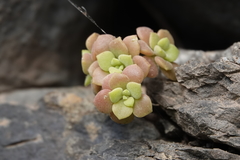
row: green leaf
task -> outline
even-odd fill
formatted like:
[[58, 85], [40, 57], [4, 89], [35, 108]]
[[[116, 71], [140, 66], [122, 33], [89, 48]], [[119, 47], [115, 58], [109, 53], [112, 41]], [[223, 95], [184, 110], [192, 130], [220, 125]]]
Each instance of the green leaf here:
[[125, 89], [124, 91], [123, 89], [123, 95], [126, 96], [130, 96], [131, 95], [129, 91], [130, 90]]
[[103, 52], [98, 55], [97, 56], [97, 60], [99, 65], [102, 70], [107, 71], [108, 71], [108, 70], [111, 66], [111, 62], [113, 58], [115, 58], [113, 53], [109, 51], [105, 51]]
[[166, 56], [166, 52], [159, 46], [157, 44], [154, 48], [154, 54], [156, 55], [164, 58]]
[[88, 75], [85, 77], [84, 86], [87, 86], [91, 84], [92, 77], [89, 75]]
[[168, 50], [166, 50], [166, 57], [164, 59], [170, 62], [172, 62], [176, 60], [179, 54], [179, 51], [175, 45], [171, 44], [170, 43]]
[[122, 73], [122, 70], [114, 67], [110, 67], [109, 70], [110, 75], [112, 73]]
[[154, 48], [157, 44], [160, 39], [158, 35], [154, 32], [151, 32], [150, 35], [149, 40], [149, 44], [152, 49], [154, 49]]
[[128, 107], [133, 107], [134, 103], [134, 98], [133, 97], [129, 97], [128, 99], [124, 101], [124, 105], [126, 105]]
[[123, 100], [120, 100], [120, 101], [114, 104], [113, 103], [112, 110], [114, 114], [119, 120], [129, 117], [131, 114], [132, 116], [133, 110], [133, 108], [125, 106]]
[[133, 64], [132, 56], [130, 55], [119, 55], [118, 59], [119, 59], [122, 64], [126, 67]]
[[114, 66], [120, 66], [122, 63], [118, 60], [120, 59], [114, 58], [111, 60], [111, 65]]
[[109, 95], [111, 102], [116, 103], [121, 99], [123, 95], [122, 94], [123, 89], [121, 88], [117, 88], [113, 89], [110, 93], [109, 91]]
[[130, 92], [132, 97], [136, 99], [137, 99], [141, 98], [142, 92], [141, 88], [141, 84], [139, 83], [134, 82], [130, 82], [127, 84], [127, 88]]
[[167, 50], [169, 48], [169, 44], [170, 44], [169, 40], [166, 36], [165, 38], [160, 39], [157, 44], [158, 45], [164, 50]]

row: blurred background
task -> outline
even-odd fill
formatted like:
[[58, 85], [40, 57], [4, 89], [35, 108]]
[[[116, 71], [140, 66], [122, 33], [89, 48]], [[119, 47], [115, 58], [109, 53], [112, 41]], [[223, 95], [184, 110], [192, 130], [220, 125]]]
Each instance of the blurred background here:
[[[96, 32], [101, 33], [101, 31], [95, 26], [66, 0], [0, 0], [0, 92], [12, 90], [17, 88], [40, 87], [48, 87], [65, 86], [82, 85], [85, 77], [81, 70], [81, 49], [85, 49], [85, 40], [91, 33]], [[156, 31], [161, 28], [168, 29], [174, 37], [177, 46], [181, 48], [196, 50], [220, 50], [225, 49], [235, 42], [240, 41], [240, 0], [174, 0], [133, 0], [129, 1], [117, 0], [71, 0], [80, 6], [84, 6], [90, 15], [107, 33], [124, 38], [125, 36], [135, 34], [135, 29], [140, 26], [147, 26]]]

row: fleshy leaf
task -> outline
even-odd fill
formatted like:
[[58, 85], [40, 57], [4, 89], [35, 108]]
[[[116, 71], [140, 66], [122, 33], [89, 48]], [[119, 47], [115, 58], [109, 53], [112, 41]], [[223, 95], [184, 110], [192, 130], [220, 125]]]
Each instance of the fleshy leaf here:
[[91, 51], [92, 47], [94, 43], [97, 39], [99, 35], [98, 33], [92, 33], [87, 39], [85, 44], [88, 50]]
[[168, 71], [164, 70], [165, 69], [160, 68], [162, 73], [169, 79], [174, 81], [178, 80], [176, 79], [175, 70], [174, 68], [178, 66], [176, 63], [172, 63], [173, 67], [173, 69]]
[[126, 98], [128, 99], [124, 101], [124, 105], [128, 107], [133, 107], [134, 103], [134, 98], [132, 97], [128, 97], [130, 98]]
[[127, 124], [133, 121], [134, 119], [134, 115], [132, 114], [128, 117], [124, 119], [119, 120], [114, 114], [112, 111], [110, 114], [110, 118], [115, 122], [121, 124]]
[[144, 78], [144, 73], [142, 69], [136, 64], [133, 64], [128, 66], [123, 70], [122, 74], [124, 74], [128, 76], [130, 80], [131, 81], [139, 83], [143, 83], [142, 82]]
[[91, 88], [93, 92], [95, 95], [100, 91], [101, 91], [102, 87], [99, 85], [97, 85], [93, 83], [91, 83]]
[[108, 73], [104, 71], [99, 67], [95, 69], [93, 73], [92, 79], [92, 83], [96, 84], [101, 86], [103, 82], [104, 76], [105, 78], [108, 74]]
[[146, 59], [141, 56], [134, 56], [133, 58], [133, 62], [139, 66], [142, 70], [144, 74], [144, 78], [145, 77], [148, 75], [150, 68], [150, 64]]
[[138, 40], [138, 42], [140, 46], [140, 53], [141, 53], [147, 56], [154, 56], [154, 52], [153, 51], [146, 42], [142, 40]]
[[119, 73], [114, 73], [112, 74], [111, 75], [111, 76], [108, 80], [108, 87], [111, 89], [117, 88], [119, 87], [123, 89], [126, 89], [126, 84], [130, 81], [129, 77], [123, 74]]
[[128, 49], [124, 42], [122, 41], [121, 37], [119, 37], [113, 40], [109, 43], [109, 48], [111, 52], [116, 56], [114, 57], [117, 57], [122, 54], [128, 54]]
[[133, 112], [133, 108], [125, 106], [122, 99], [121, 101], [120, 99], [120, 101], [114, 104], [113, 103], [112, 110], [114, 114], [119, 120], [124, 119], [130, 116]]
[[82, 56], [86, 53], [90, 53], [90, 51], [86, 49], [84, 49], [81, 51], [82, 55]]
[[158, 35], [154, 32], [151, 32], [150, 34], [149, 41], [149, 45], [153, 50], [154, 48], [157, 44], [160, 39]]
[[99, 65], [102, 70], [107, 71], [108, 71], [109, 67], [111, 67], [111, 62], [113, 58], [115, 58], [113, 53], [109, 51], [105, 51], [103, 52], [98, 55], [97, 56], [97, 60]]
[[160, 29], [157, 33], [157, 34], [160, 38], [161, 39], [167, 37], [172, 45], [173, 43], [174, 45], [174, 40], [172, 36], [168, 30]]
[[124, 91], [122, 92], [124, 96], [130, 96], [131, 95], [129, 91], [130, 90], [124, 89], [126, 90], [122, 90]]
[[114, 67], [110, 67], [109, 70], [109, 72], [110, 74], [115, 73], [122, 73], [122, 70]]
[[145, 116], [151, 113], [152, 111], [152, 103], [150, 97], [145, 94], [143, 94], [141, 98], [139, 100], [135, 100], [134, 110], [133, 113], [135, 116], [140, 118]]
[[169, 62], [160, 57], [157, 56], [154, 58], [156, 63], [157, 63], [159, 67], [167, 71], [170, 70], [174, 69], [173, 68], [172, 64]]
[[125, 68], [126, 67], [133, 64], [132, 56], [130, 55], [119, 55], [118, 59], [119, 59], [122, 64], [124, 64]]
[[144, 56], [145, 59], [150, 63], [150, 67], [149, 72], [147, 76], [147, 77], [154, 78], [158, 76], [158, 71], [159, 73], [158, 68], [158, 67], [155, 62], [153, 57]]
[[110, 86], [109, 82], [113, 74], [114, 76], [115, 73], [112, 74], [109, 74], [105, 77], [104, 77], [102, 85], [102, 89], [108, 89], [112, 90], [112, 88]]
[[137, 34], [139, 38], [140, 39], [144, 41], [149, 45], [149, 41], [150, 33], [154, 31], [153, 30], [147, 27], [138, 27], [136, 30]]
[[111, 65], [114, 66], [118, 66], [122, 64], [119, 60], [120, 59], [114, 58], [111, 60]]
[[113, 39], [114, 41], [115, 37], [109, 34], [102, 34], [104, 35], [99, 35], [93, 45], [91, 51], [93, 58], [93, 60], [96, 60], [96, 56], [101, 53], [105, 51], [109, 51], [109, 44]]
[[178, 57], [179, 53], [179, 51], [175, 45], [171, 44], [170, 43], [168, 50], [166, 50], [166, 57], [163, 58], [165, 59], [170, 62], [171, 62], [175, 61]]
[[127, 85], [127, 89], [129, 90], [131, 95], [134, 99], [138, 99], [141, 98], [142, 92], [141, 88], [141, 84], [139, 83], [133, 82], [129, 82]]
[[82, 69], [85, 74], [89, 74], [88, 69], [93, 62], [92, 57], [93, 56], [89, 53], [84, 53], [86, 54], [82, 55], [81, 61]]
[[99, 91], [96, 95], [94, 99], [94, 104], [99, 111], [103, 113], [110, 114], [112, 111], [112, 107], [113, 103], [111, 101], [109, 97], [109, 92], [112, 90], [104, 89], [100, 91]]
[[158, 45], [164, 50], [167, 50], [169, 47], [170, 42], [168, 38], [166, 37], [161, 39], [160, 39], [157, 44]]
[[91, 84], [92, 77], [89, 75], [88, 74], [85, 78], [84, 82], [84, 86], [87, 86]]
[[121, 88], [117, 88], [113, 89], [110, 93], [109, 91], [109, 96], [112, 103], [116, 103], [122, 98], [123, 94], [122, 95], [123, 89]]
[[99, 62], [95, 61], [89, 66], [88, 71], [88, 72], [92, 77], [93, 75], [93, 73], [95, 69], [99, 67], [98, 63]]
[[136, 35], [132, 35], [125, 37], [123, 40], [123, 41], [127, 47], [128, 49], [128, 53], [133, 56], [138, 55], [139, 55], [140, 51], [140, 46], [138, 42], [138, 39]]
[[154, 51], [155, 55], [159, 56], [164, 58], [166, 56], [166, 52], [159, 46], [157, 45], [154, 47]]

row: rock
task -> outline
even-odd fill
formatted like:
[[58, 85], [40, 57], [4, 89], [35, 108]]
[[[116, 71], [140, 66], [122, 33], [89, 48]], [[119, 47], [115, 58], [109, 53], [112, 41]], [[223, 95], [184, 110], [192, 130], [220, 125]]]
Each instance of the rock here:
[[[85, 48], [85, 40], [91, 33], [97, 30], [95, 26], [78, 11], [66, 0], [50, 0], [47, 2], [43, 0], [35, 1], [23, 1], [10, 0], [8, 1], [2, 1], [0, 5], [0, 19], [1, 27], [0, 36], [0, 92], [17, 88], [52, 86], [60, 86], [82, 84], [85, 76], [82, 74], [80, 61], [81, 57], [80, 51]], [[81, 3], [92, 12], [93, 8], [91, 2], [83, 2]], [[98, 15], [95, 17], [102, 16], [103, 12], [99, 13], [97, 8], [90, 16]], [[95, 5], [100, 7], [99, 2], [95, 2]]]
[[132, 124], [124, 125], [116, 124], [106, 115], [98, 112], [95, 108], [92, 102], [93, 98], [93, 94], [90, 88], [76, 87], [71, 88], [49, 89], [37, 89], [21, 90], [0, 95], [0, 135], [0, 154], [1, 160], [15, 159], [54, 160], [62, 160], [70, 158], [73, 159], [79, 159], [83, 154], [88, 153], [91, 147], [104, 142], [110, 139], [119, 140], [127, 140], [140, 141], [145, 139], [152, 140], [160, 138], [160, 135], [154, 125], [143, 119], [135, 119]]
[[[172, 119], [188, 134], [199, 139], [208, 140], [235, 148], [236, 152], [240, 150], [240, 123], [239, 119], [240, 113], [240, 83], [239, 79], [240, 73], [240, 65], [236, 61], [239, 56], [240, 58], [240, 43], [236, 43], [225, 51], [215, 52], [218, 55], [213, 56], [209, 56], [208, 53], [202, 55], [202, 58], [198, 57], [191, 60], [177, 68], [176, 72], [178, 82], [164, 81], [161, 82], [164, 83], [162, 91], [155, 95], [154, 98]], [[215, 56], [215, 61], [212, 61]], [[211, 60], [207, 58], [211, 57]]]
[[197, 147], [189, 147], [189, 146], [177, 143], [162, 141], [164, 140], [154, 141], [129, 141], [112, 140], [96, 145], [90, 149], [90, 153], [80, 158], [83, 160], [87, 159], [92, 160], [98, 159], [101, 160], [110, 160], [114, 159], [119, 160], [123, 160], [127, 159], [134, 160], [132, 159], [141, 160], [151, 160], [160, 159], [164, 160], [173, 159], [180, 159], [203, 160], [201, 159], [215, 160], [219, 159], [226, 160], [237, 160], [240, 156], [223, 151], [219, 149], [209, 149]]

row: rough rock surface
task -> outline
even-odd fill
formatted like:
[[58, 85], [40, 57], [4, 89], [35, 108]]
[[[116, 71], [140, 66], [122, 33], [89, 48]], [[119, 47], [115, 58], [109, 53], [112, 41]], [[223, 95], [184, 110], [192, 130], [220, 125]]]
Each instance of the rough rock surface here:
[[0, 95], [0, 154], [1, 160], [10, 160], [8, 159], [21, 160], [25, 159], [34, 160], [93, 160], [97, 159], [101, 160], [128, 160], [135, 159], [139, 160], [172, 159], [190, 159], [197, 160], [204, 159], [215, 160], [219, 159], [228, 160], [236, 160], [240, 158], [239, 155], [227, 152], [220, 148], [202, 147], [167, 141], [162, 139], [162, 135], [158, 131], [152, 123], [143, 119], [136, 119], [131, 123], [127, 125], [122, 125], [114, 123], [109, 117], [104, 114], [98, 112], [92, 104], [93, 95], [90, 88], [78, 87], [73, 88], [45, 89], [34, 89], [22, 90], [6, 93]]
[[105, 142], [107, 140], [127, 140], [138, 141], [146, 139], [151, 140], [159, 139], [161, 136], [153, 124], [143, 119], [136, 119], [133, 123], [126, 125], [120, 125], [115, 123], [106, 115], [98, 112], [93, 105], [92, 101], [93, 97], [90, 88], [74, 87], [76, 88], [60, 89], [32, 89], [7, 93], [0, 96], [0, 154], [1, 160], [7, 160], [12, 159], [21, 160], [25, 159], [40, 160], [52, 160], [81, 159], [81, 156], [89, 151], [91, 147], [97, 144]]
[[208, 52], [200, 54], [196, 52], [189, 61], [176, 69], [177, 77], [178, 82], [162, 81], [164, 84], [161, 91], [153, 96], [155, 100], [168, 115], [188, 134], [199, 139], [206, 140], [226, 145], [225, 147], [234, 148], [239, 154], [240, 148], [240, 80], [240, 65], [239, 61], [240, 55], [240, 43], [236, 43], [226, 50], [218, 52]]

